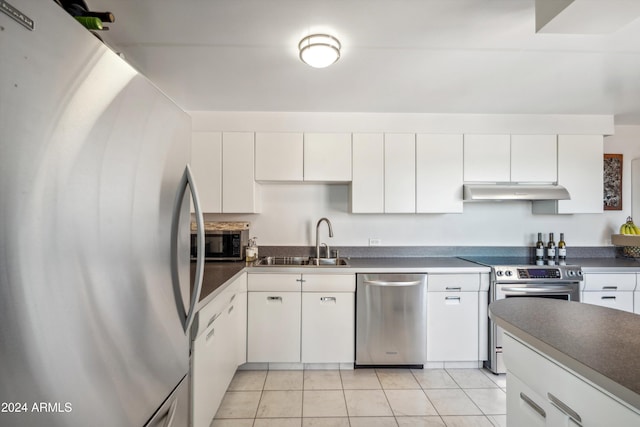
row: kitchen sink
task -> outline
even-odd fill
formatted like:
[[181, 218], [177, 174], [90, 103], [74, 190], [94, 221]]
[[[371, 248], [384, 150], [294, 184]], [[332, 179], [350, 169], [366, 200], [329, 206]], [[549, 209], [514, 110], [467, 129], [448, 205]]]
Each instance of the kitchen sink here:
[[262, 267], [271, 266], [285, 266], [298, 267], [303, 266], [314, 267], [331, 266], [348, 267], [349, 264], [345, 258], [322, 258], [300, 257], [264, 257], [254, 262], [254, 266]]

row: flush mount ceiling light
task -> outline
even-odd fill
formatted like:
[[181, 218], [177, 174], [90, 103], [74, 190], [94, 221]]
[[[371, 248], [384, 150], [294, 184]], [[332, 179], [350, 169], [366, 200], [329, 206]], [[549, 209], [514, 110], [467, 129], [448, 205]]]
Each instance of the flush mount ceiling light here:
[[298, 45], [300, 59], [305, 63], [315, 68], [324, 68], [336, 62], [340, 57], [341, 44], [335, 37], [324, 34], [313, 34], [303, 38]]

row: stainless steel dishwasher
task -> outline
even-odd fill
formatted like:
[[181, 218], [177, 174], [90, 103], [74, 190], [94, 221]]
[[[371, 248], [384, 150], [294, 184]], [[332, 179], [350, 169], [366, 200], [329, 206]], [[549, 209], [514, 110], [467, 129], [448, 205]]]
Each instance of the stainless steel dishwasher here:
[[356, 367], [388, 366], [403, 367], [422, 367], [426, 359], [426, 340], [427, 274], [358, 274], [356, 290]]

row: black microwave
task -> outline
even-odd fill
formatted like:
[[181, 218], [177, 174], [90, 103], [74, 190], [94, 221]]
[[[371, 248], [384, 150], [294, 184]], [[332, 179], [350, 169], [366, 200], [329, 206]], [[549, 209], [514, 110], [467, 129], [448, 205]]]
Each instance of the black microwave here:
[[[244, 260], [245, 256], [245, 248], [248, 244], [249, 230], [245, 229], [242, 230], [205, 230], [204, 256], [206, 261], [237, 261]], [[196, 234], [191, 234], [191, 258], [195, 260], [197, 252], [197, 238]]]

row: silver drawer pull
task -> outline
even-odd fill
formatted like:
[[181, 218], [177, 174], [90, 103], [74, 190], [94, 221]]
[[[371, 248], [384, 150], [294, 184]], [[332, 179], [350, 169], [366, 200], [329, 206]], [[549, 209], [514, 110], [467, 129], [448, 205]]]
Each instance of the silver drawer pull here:
[[206, 335], [206, 341], [209, 341], [210, 338], [214, 336], [215, 330], [215, 328], [212, 328], [210, 332]]
[[445, 299], [446, 302], [451, 303], [460, 303], [461, 301], [461, 297], [455, 296], [446, 296]]
[[616, 296], [602, 296], [601, 299], [604, 300], [616, 300]]
[[563, 402], [556, 397], [550, 393], [546, 393], [549, 400], [554, 406], [567, 415], [571, 418], [579, 423], [582, 421], [580, 416], [572, 409]]
[[282, 297], [278, 296], [268, 296], [267, 299], [268, 301], [277, 302], [282, 302]]
[[319, 299], [323, 302], [334, 302], [335, 304], [336, 300], [337, 302], [336, 297], [322, 297]]
[[228, 314], [229, 314], [233, 311], [234, 307], [232, 304], [228, 310]]
[[617, 290], [617, 286], [603, 286], [602, 290]]
[[236, 294], [235, 294], [233, 295], [232, 295], [229, 301], [229, 302], [233, 302], [234, 298], [235, 300]]
[[461, 291], [461, 287], [445, 287], [446, 291]]
[[207, 324], [207, 329], [220, 315], [220, 313], [216, 313], [218, 314], [214, 314], [210, 319]]
[[520, 398], [526, 403], [535, 411], [539, 414], [544, 418], [546, 418], [546, 413], [542, 407], [541, 407], [525, 394], [522, 392], [520, 392]]

